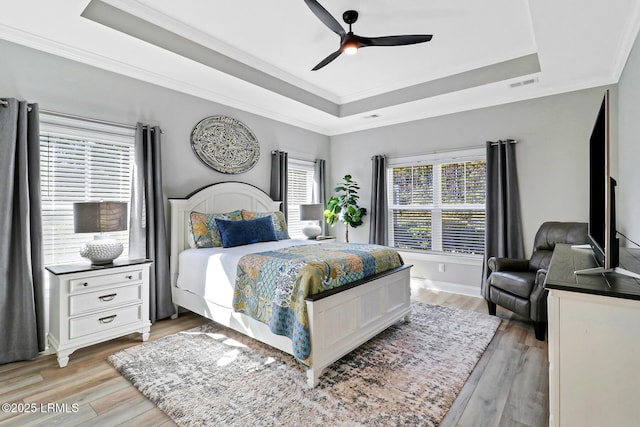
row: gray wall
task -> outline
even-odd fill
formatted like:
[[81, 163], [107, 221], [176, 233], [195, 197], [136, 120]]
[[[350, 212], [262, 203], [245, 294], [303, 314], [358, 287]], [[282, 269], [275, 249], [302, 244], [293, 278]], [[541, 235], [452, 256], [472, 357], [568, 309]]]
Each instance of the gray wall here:
[[[640, 43], [637, 38], [619, 82], [619, 114], [618, 175], [616, 176], [618, 185], [617, 198], [617, 229], [635, 242], [640, 243], [640, 133]], [[621, 239], [621, 245], [635, 247], [631, 242]]]
[[[138, 121], [159, 126], [163, 129], [162, 146], [164, 187], [167, 197], [182, 197], [196, 189], [211, 183], [231, 180], [249, 183], [269, 192], [270, 152], [275, 149], [287, 151], [291, 156], [306, 160], [321, 158], [329, 160], [329, 137], [219, 104], [188, 95], [11, 43], [0, 40], [0, 96], [17, 98], [39, 103], [41, 109], [133, 125]], [[235, 175], [221, 174], [207, 167], [192, 152], [189, 137], [194, 125], [204, 118], [212, 115], [226, 115], [241, 121], [253, 131], [260, 143], [261, 153], [259, 161], [255, 167], [246, 173]]]

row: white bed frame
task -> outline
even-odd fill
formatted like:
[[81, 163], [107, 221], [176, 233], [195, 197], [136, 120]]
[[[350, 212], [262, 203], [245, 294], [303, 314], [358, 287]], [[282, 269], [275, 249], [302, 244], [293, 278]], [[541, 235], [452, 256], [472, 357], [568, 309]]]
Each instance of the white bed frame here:
[[[307, 369], [307, 381], [310, 387], [317, 385], [320, 376], [325, 368], [393, 324], [401, 320], [409, 321], [410, 305], [410, 266], [403, 266], [389, 272], [380, 274], [367, 281], [360, 281], [353, 285], [342, 288], [338, 291], [332, 290], [306, 300], [310, 324], [311, 356], [312, 364]], [[189, 247], [188, 238], [189, 212], [218, 213], [242, 209], [259, 212], [278, 211], [281, 202], [275, 202], [263, 191], [248, 184], [237, 182], [225, 182], [211, 185], [195, 192], [184, 199], [170, 199], [171, 215], [171, 245], [170, 262], [173, 303], [285, 352], [293, 355], [292, 343], [288, 338], [273, 334], [266, 325], [250, 317], [214, 303], [176, 286], [179, 269], [179, 253]]]

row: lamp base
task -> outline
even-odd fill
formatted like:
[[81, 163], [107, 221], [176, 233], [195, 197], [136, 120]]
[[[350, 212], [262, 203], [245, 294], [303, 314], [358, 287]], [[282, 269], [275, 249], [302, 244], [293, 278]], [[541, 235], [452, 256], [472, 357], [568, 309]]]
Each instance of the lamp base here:
[[81, 256], [90, 260], [92, 265], [103, 265], [112, 263], [114, 259], [121, 255], [123, 251], [123, 246], [121, 242], [117, 240], [108, 238], [104, 238], [97, 234], [94, 239], [84, 244], [80, 251]]
[[310, 239], [314, 239], [319, 235], [320, 235], [322, 231], [320, 226], [316, 224], [311, 223], [306, 225], [302, 228], [302, 232], [306, 237]]

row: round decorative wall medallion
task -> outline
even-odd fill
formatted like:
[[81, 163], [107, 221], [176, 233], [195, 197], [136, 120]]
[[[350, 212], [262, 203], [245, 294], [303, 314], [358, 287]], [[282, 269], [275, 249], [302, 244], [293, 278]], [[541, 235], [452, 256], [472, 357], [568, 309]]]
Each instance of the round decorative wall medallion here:
[[230, 174], [236, 174], [248, 171], [257, 163], [260, 153], [259, 143], [252, 131], [241, 122], [232, 118], [224, 116], [213, 116], [201, 120], [194, 128], [191, 135], [191, 147], [198, 158], [208, 166], [219, 172]]

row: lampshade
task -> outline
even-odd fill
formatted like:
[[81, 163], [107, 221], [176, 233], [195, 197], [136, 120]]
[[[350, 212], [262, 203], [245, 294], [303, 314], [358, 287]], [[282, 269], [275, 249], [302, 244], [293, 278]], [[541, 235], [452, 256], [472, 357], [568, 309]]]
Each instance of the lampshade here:
[[127, 230], [127, 202], [83, 202], [81, 203], [74, 203], [74, 233], [108, 232]]
[[[79, 233], [100, 233], [107, 232], [122, 231], [127, 229], [127, 203], [123, 202], [84, 202], [80, 203], [74, 203], [74, 232]], [[118, 240], [104, 237], [100, 234], [96, 234], [93, 240], [84, 244], [80, 251], [81, 256], [90, 260], [93, 265], [102, 265], [112, 263], [114, 259], [121, 255], [123, 251], [123, 245]]]
[[300, 204], [300, 221], [315, 221], [313, 223], [309, 223], [303, 226], [302, 231], [303, 234], [310, 239], [315, 239], [322, 231], [320, 226], [315, 223], [316, 221], [320, 221], [323, 217], [323, 204]]
[[317, 221], [323, 218], [323, 204], [300, 204], [300, 220], [307, 221]]

